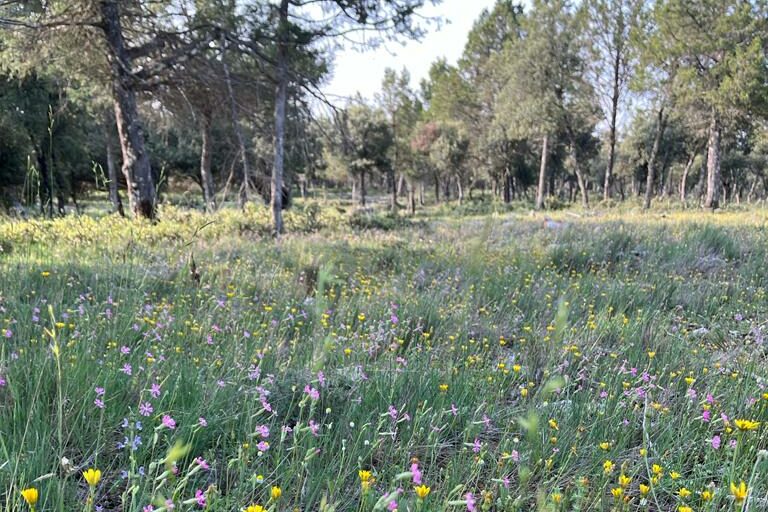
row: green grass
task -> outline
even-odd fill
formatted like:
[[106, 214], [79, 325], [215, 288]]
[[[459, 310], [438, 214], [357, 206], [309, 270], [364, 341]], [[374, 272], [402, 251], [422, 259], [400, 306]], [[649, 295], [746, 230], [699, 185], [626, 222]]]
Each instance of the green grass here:
[[[242, 214], [227, 209], [214, 216], [168, 208], [156, 226], [107, 217], [0, 222], [0, 502], [6, 511], [27, 509], [19, 491], [30, 486], [40, 490], [37, 512], [99, 508], [105, 511], [169, 510], [203, 510], [194, 497], [199, 490], [208, 510], [234, 511], [256, 503], [275, 511], [385, 510], [395, 500], [398, 510], [464, 511], [471, 492], [478, 510], [678, 510], [765, 510], [768, 464], [759, 453], [767, 447], [766, 330], [766, 211], [748, 210], [714, 215], [695, 211], [642, 215], [631, 212], [557, 212], [558, 229], [545, 228], [542, 217], [520, 213], [419, 215], [418, 220], [348, 213], [307, 203], [288, 213], [289, 234], [276, 243], [270, 238], [266, 208], [254, 207]], [[82, 471], [92, 466], [103, 471], [92, 502]], [[414, 491], [413, 463], [431, 492], [420, 502]], [[729, 485], [745, 481], [750, 501], [735, 503]], [[758, 430], [740, 432], [734, 419], [759, 421]], [[361, 484], [359, 470], [373, 471], [369, 488]], [[632, 479], [617, 500], [620, 474]], [[269, 498], [273, 485], [283, 490], [278, 500]], [[654, 463], [664, 472], [653, 479]], [[643, 497], [639, 484], [652, 486]], [[192, 257], [200, 279], [191, 274]]]

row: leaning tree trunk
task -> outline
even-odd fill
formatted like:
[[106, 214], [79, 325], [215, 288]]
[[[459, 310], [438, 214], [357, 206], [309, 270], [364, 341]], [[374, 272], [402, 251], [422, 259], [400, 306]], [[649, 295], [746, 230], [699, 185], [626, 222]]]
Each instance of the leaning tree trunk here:
[[647, 178], [645, 195], [643, 207], [646, 210], [650, 208], [653, 192], [653, 188], [655, 169], [655, 161], [657, 157], [665, 126], [664, 109], [662, 106], [657, 113], [657, 127], [651, 152], [647, 162]]
[[679, 189], [679, 197], [680, 201], [684, 203], [686, 200], [686, 183], [688, 175], [693, 164], [695, 160], [696, 154], [694, 150], [689, 156], [686, 163], [680, 180]]
[[118, 174], [113, 145], [113, 126], [114, 119], [109, 115], [105, 115], [106, 146], [108, 182], [109, 198], [112, 205], [112, 213], [119, 213], [120, 217], [125, 217], [125, 213], [119, 192], [118, 183]]
[[112, 92], [123, 160], [122, 169], [129, 184], [131, 208], [135, 216], [153, 219], [156, 214], [156, 192], [148, 154], [145, 147], [144, 134], [139, 115], [133, 81], [131, 74], [131, 62], [126, 48], [120, 19], [119, 2], [115, 0], [103, 0], [101, 4], [102, 28], [106, 37], [108, 50], [107, 54], [111, 69]]
[[540, 169], [537, 191], [535, 208], [538, 210], [542, 210], [544, 203], [544, 197], [547, 175], [547, 164], [548, 142], [548, 135], [544, 135], [542, 141], [542, 145]]
[[[224, 73], [225, 83], [227, 90], [229, 107], [229, 111], [232, 127], [238, 146], [242, 166], [241, 173], [239, 177], [240, 185], [238, 196], [238, 205], [241, 209], [244, 208], [252, 188], [251, 181], [251, 173], [245, 141], [238, 118], [237, 107], [233, 90], [229, 68], [226, 58], [227, 42], [226, 38], [222, 35], [222, 56], [221, 60]], [[228, 180], [226, 190], [228, 187], [230, 180]]]
[[713, 210], [719, 207], [720, 182], [721, 146], [721, 128], [719, 119], [717, 113], [713, 109], [709, 130], [709, 135], [707, 153], [707, 189], [705, 202], [704, 206]]
[[279, 236], [283, 231], [282, 206], [282, 194], [284, 163], [286, 107], [287, 99], [288, 71], [287, 38], [290, 29], [288, 15], [289, 0], [281, 0], [279, 8], [278, 33], [276, 59], [276, 77], [277, 81], [275, 101], [275, 111], [274, 162], [271, 179], [271, 206], [273, 221], [274, 236]]
[[200, 117], [201, 143], [200, 171], [205, 209], [209, 213], [214, 212], [216, 208], [215, 199], [215, 192], [212, 174], [211, 131], [211, 120], [209, 112], [203, 112]]

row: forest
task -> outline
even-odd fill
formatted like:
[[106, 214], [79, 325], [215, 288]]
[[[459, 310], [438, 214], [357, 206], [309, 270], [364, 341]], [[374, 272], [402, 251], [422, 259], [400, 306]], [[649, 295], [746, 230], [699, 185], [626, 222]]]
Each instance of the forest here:
[[768, 65], [768, 7], [765, 1], [720, 0], [535, 0], [525, 7], [510, 0], [499, 0], [475, 21], [457, 64], [437, 59], [418, 87], [412, 85], [408, 69], [388, 69], [374, 98], [327, 98], [321, 87], [333, 71], [333, 56], [343, 44], [364, 48], [420, 37], [441, 22], [418, 14], [426, 0], [395, 0], [386, 2], [294, 0], [242, 2], [233, 0], [3, 1], [0, 5], [0, 197], [7, 211], [52, 216], [80, 210], [78, 200], [98, 193], [109, 198], [112, 211], [153, 219], [163, 200], [209, 210], [252, 202], [269, 203], [275, 232], [283, 231], [282, 213], [296, 197], [333, 195], [413, 213], [426, 204], [455, 201], [522, 202], [538, 209], [639, 201], [646, 210], [659, 198], [714, 209], [730, 204], [763, 201], [768, 193]]

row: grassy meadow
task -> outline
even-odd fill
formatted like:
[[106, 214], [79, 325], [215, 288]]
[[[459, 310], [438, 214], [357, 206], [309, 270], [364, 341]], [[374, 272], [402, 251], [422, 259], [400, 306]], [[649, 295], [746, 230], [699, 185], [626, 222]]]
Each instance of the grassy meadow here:
[[168, 207], [156, 226], [107, 216], [0, 222], [0, 503], [3, 511], [336, 511], [681, 511], [768, 510], [768, 390], [766, 386], [768, 211], [633, 213], [553, 213], [553, 223], [526, 211], [467, 216], [423, 215], [413, 220], [343, 213], [338, 209], [301, 204], [286, 214], [287, 235], [277, 242], [269, 238], [267, 209], [253, 206], [244, 213], [227, 210], [211, 216]]

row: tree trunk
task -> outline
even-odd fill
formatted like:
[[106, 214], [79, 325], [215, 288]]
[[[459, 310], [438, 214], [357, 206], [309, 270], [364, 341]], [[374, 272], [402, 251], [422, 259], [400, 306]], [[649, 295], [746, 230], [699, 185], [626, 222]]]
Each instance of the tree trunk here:
[[37, 148], [37, 155], [38, 169], [41, 179], [41, 183], [39, 196], [40, 198], [40, 210], [42, 215], [52, 218], [53, 216], [53, 189], [48, 161], [42, 148]]
[[111, 115], [105, 115], [106, 146], [108, 182], [109, 198], [112, 205], [112, 213], [119, 213], [120, 217], [125, 217], [125, 213], [119, 192], [118, 183], [118, 174], [113, 145], [113, 135], [114, 121]]
[[148, 154], [145, 147], [144, 134], [139, 115], [131, 70], [131, 62], [125, 45], [120, 18], [119, 2], [115, 0], [102, 0], [100, 5], [102, 20], [101, 26], [106, 38], [108, 50], [107, 55], [111, 68], [112, 93], [122, 155], [122, 170], [129, 184], [130, 206], [135, 216], [153, 219], [156, 214], [156, 191]]
[[276, 76], [277, 82], [275, 100], [274, 162], [271, 179], [271, 207], [275, 237], [283, 232], [282, 205], [282, 195], [284, 164], [286, 109], [288, 78], [288, 38], [290, 29], [288, 17], [289, 0], [281, 0], [278, 12], [279, 16], [278, 23], [276, 60]]
[[504, 169], [503, 180], [503, 202], [507, 204], [511, 203], [511, 174], [508, 167]]
[[200, 117], [201, 143], [200, 168], [202, 187], [205, 210], [210, 213], [214, 212], [216, 208], [214, 184], [211, 169], [212, 165], [211, 142], [211, 122], [210, 113], [204, 111]]
[[464, 191], [461, 180], [459, 176], [456, 176], [457, 190], [457, 194], [458, 204], [461, 205], [463, 204], [464, 195]]
[[409, 181], [407, 184], [408, 192], [408, 199], [409, 211], [411, 215], [415, 215], [416, 211], [416, 192], [413, 183]]
[[609, 130], [609, 154], [604, 183], [603, 198], [605, 202], [611, 198], [611, 190], [613, 179], [613, 171], [615, 160], [616, 130], [617, 116], [620, 92], [621, 51], [617, 47], [615, 50], [613, 66], [613, 87], [611, 99], [611, 114]]
[[396, 172], [394, 166], [393, 167], [390, 174], [391, 180], [391, 204], [390, 206], [393, 213], [396, 213], [398, 204], [397, 201], [398, 196], [397, 185], [397, 179]]
[[664, 108], [660, 107], [657, 116], [657, 127], [652, 148], [651, 153], [647, 162], [647, 175], [646, 188], [643, 208], [646, 210], [650, 208], [653, 193], [653, 189], [655, 166], [655, 161], [657, 157], [660, 145], [665, 127]]
[[537, 191], [535, 208], [538, 210], [542, 209], [544, 205], [544, 196], [547, 177], [547, 163], [548, 141], [548, 135], [544, 135], [542, 141], [542, 145], [540, 169]]
[[424, 200], [425, 192], [425, 186], [423, 182], [419, 182], [419, 205], [423, 207], [424, 205], [425, 207], [425, 198]]
[[688, 175], [693, 164], [695, 159], [696, 153], [692, 152], [688, 158], [685, 166], [680, 180], [679, 191], [679, 197], [680, 201], [684, 203], [686, 199], [686, 183]]
[[435, 174], [434, 179], [435, 198], [435, 202], [438, 203], [440, 202], [440, 183], [439, 176]]
[[222, 36], [222, 59], [221, 59], [227, 91], [231, 122], [233, 131], [237, 142], [242, 166], [241, 173], [239, 177], [240, 185], [238, 196], [238, 205], [242, 210], [247, 202], [252, 189], [251, 178], [251, 174], [245, 140], [238, 118], [237, 107], [234, 94], [229, 67], [226, 60], [227, 42], [226, 38]]
[[406, 182], [404, 174], [401, 173], [399, 176], [397, 188], [397, 196], [402, 197], [404, 193], [404, 187]]
[[359, 199], [359, 204], [362, 208], [366, 206], [366, 194], [365, 171], [361, 171], [359, 177], [360, 182]]
[[709, 129], [709, 133], [707, 153], [707, 189], [705, 202], [704, 206], [713, 210], [719, 207], [720, 182], [721, 144], [721, 128], [718, 114], [713, 110]]

